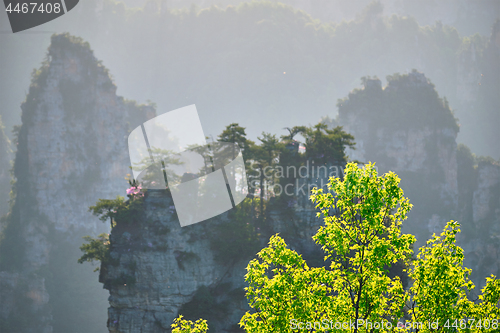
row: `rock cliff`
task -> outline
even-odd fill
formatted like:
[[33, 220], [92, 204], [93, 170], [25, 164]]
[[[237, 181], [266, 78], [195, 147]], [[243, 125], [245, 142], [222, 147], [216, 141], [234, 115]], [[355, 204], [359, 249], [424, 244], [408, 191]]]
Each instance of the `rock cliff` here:
[[[265, 230], [259, 230], [259, 220], [246, 214], [243, 221], [238, 219], [248, 202], [237, 208], [238, 213], [232, 211], [201, 223], [181, 228], [170, 194], [165, 190], [147, 190], [143, 204], [141, 217], [132, 221], [124, 222], [117, 220], [110, 236], [110, 259], [101, 266], [100, 280], [110, 292], [110, 302], [108, 326], [110, 332], [168, 332], [173, 320], [180, 314], [191, 320], [202, 318], [208, 319], [211, 332], [242, 332], [238, 325], [240, 318], [249, 309], [244, 291], [246, 267], [260, 247], [265, 246], [270, 234], [280, 233], [291, 247], [301, 252], [312, 266], [321, 262], [323, 257], [311, 239], [319, 224], [311, 205], [289, 209], [288, 214], [274, 202], [270, 203]], [[245, 238], [257, 235], [253, 248], [241, 244]]]
[[124, 176], [129, 172], [128, 148], [126, 144], [129, 128], [133, 128], [155, 113], [150, 107], [140, 107], [116, 95], [116, 89], [106, 69], [94, 56], [88, 44], [67, 34], [53, 35], [46, 59], [41, 68], [33, 72], [32, 81], [26, 100], [22, 105], [22, 124], [17, 134], [17, 149], [14, 165], [14, 203], [7, 218], [0, 250], [0, 299], [0, 330], [4, 332], [103, 332], [105, 321], [106, 296], [92, 280], [98, 278], [76, 262], [82, 235], [98, 233], [107, 230], [87, 210], [99, 198], [115, 196], [125, 188]]
[[[0, 116], [0, 217], [6, 214], [8, 209], [8, 201], [10, 189], [10, 164], [9, 162], [11, 158], [11, 145], [9, 140], [5, 133], [3, 124]], [[0, 232], [2, 228], [2, 223], [0, 221]]]
[[[216, 307], [219, 311], [215, 318], [209, 318], [215, 331], [233, 326], [244, 313], [243, 291], [245, 262], [220, 264], [216, 259], [210, 242], [211, 232], [210, 227], [227, 221], [227, 213], [209, 222], [181, 228], [169, 193], [163, 190], [149, 190], [145, 199], [143, 219], [127, 224], [118, 222], [110, 237], [112, 263], [101, 267], [100, 280], [110, 292], [110, 304], [108, 324], [109, 332], [164, 332], [169, 328], [180, 309], [197, 296], [204, 296], [203, 304], [192, 304], [195, 308], [210, 305], [212, 309], [203, 308], [205, 317]], [[184, 314], [189, 317], [194, 312], [189, 310]], [[237, 296], [230, 299], [231, 294]], [[219, 316], [225, 314], [224, 318]]]
[[363, 78], [364, 87], [351, 92], [348, 97], [339, 102], [339, 123], [356, 138], [356, 149], [350, 152], [350, 158], [363, 162], [376, 161], [380, 172], [393, 171], [400, 176], [402, 188], [414, 206], [404, 230], [417, 235], [417, 246], [422, 246], [432, 233], [439, 233], [450, 219], [457, 220], [462, 224], [463, 230], [459, 244], [464, 247], [466, 260], [474, 272], [474, 281], [481, 287], [484, 283], [484, 277], [493, 274], [498, 274], [500, 248], [496, 235], [499, 226], [498, 211], [500, 207], [497, 190], [498, 184], [498, 163], [491, 159], [477, 161], [468, 148], [464, 146], [458, 147], [456, 141], [459, 126], [445, 98], [440, 98], [434, 88], [433, 84], [421, 73], [414, 71], [406, 75], [389, 76], [387, 86], [383, 88], [379, 79]]
[[384, 172], [392, 170], [402, 178], [402, 187], [414, 206], [410, 216], [413, 220], [411, 231], [416, 233], [419, 239], [427, 239], [432, 233], [440, 231], [457, 207], [458, 193], [457, 181], [456, 138], [459, 129], [455, 119], [446, 101], [438, 97], [434, 87], [422, 73], [414, 71], [410, 74], [389, 76], [387, 86], [383, 88], [379, 79], [364, 79], [364, 88], [352, 91], [347, 98], [339, 102], [339, 123], [356, 138], [356, 149], [349, 153], [352, 159], [364, 162], [372, 161], [377, 163], [380, 171]]
[[464, 249], [466, 266], [472, 269], [472, 280], [483, 283], [484, 277], [493, 274], [498, 276], [500, 272], [500, 164], [490, 159], [480, 159], [476, 165], [472, 165], [470, 151], [460, 146], [458, 157], [459, 165], [460, 215], [463, 232], [459, 239], [459, 243]]

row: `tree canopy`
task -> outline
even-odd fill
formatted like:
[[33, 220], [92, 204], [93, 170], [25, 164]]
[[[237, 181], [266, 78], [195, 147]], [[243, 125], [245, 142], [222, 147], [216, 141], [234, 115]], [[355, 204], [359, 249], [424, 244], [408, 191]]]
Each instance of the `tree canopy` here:
[[[500, 282], [493, 276], [487, 280], [487, 284], [477, 302], [468, 299], [467, 294], [474, 286], [468, 278], [469, 270], [463, 266], [463, 250], [455, 244], [455, 236], [460, 230], [457, 222], [450, 221], [440, 237], [435, 235], [420, 250], [416, 260], [411, 264], [414, 236], [401, 233], [401, 226], [412, 206], [399, 187], [400, 179], [392, 171], [379, 177], [372, 163], [361, 169], [351, 162], [346, 168], [344, 179], [331, 178], [328, 187], [330, 191], [325, 193], [322, 189], [314, 189], [311, 198], [325, 223], [313, 238], [325, 253], [325, 259], [329, 264], [324, 267], [310, 268], [300, 255], [288, 247], [284, 240], [278, 235], [271, 237], [269, 245], [258, 253], [258, 258], [251, 261], [247, 268], [246, 280], [249, 285], [246, 289], [249, 305], [254, 310], [246, 312], [239, 324], [248, 332], [292, 332], [298, 329], [303, 329], [313, 332], [389, 332], [413, 330], [417, 332], [498, 332]], [[412, 284], [408, 291], [404, 289], [399, 277], [390, 277], [388, 269], [402, 260], [407, 267]]]

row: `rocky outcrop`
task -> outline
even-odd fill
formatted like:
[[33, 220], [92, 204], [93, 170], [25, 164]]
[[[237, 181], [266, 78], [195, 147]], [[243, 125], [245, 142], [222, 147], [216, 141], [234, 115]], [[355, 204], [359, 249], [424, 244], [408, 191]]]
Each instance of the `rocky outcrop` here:
[[[8, 201], [10, 189], [10, 169], [11, 147], [10, 142], [7, 136], [5, 135], [4, 128], [1, 117], [0, 118], [0, 217], [6, 214], [8, 209]], [[2, 229], [2, 224], [0, 221], [0, 232]]]
[[466, 226], [466, 232], [460, 239], [460, 244], [464, 249], [466, 266], [472, 269], [472, 277], [482, 285], [484, 277], [493, 274], [498, 276], [500, 272], [500, 164], [491, 160], [481, 160], [475, 168], [474, 173], [475, 183], [473, 187], [469, 189], [469, 198], [472, 203], [465, 206], [467, 210], [463, 215]]
[[35, 71], [26, 101], [22, 105], [22, 125], [17, 136], [17, 149], [14, 165], [14, 204], [7, 218], [0, 250], [0, 283], [1, 313], [0, 330], [7, 332], [103, 332], [105, 318], [97, 313], [97, 318], [78, 318], [85, 309], [92, 308], [105, 313], [105, 294], [98, 290], [98, 285], [91, 283], [92, 275], [76, 262], [82, 235], [99, 233], [108, 229], [87, 212], [89, 206], [104, 197], [114, 197], [126, 188], [125, 176], [129, 171], [128, 149], [126, 143], [129, 130], [155, 114], [151, 107], [140, 107], [116, 95], [116, 89], [106, 69], [94, 56], [88, 44], [67, 34], [53, 35], [46, 59], [39, 71]]
[[[265, 245], [270, 235], [279, 232], [293, 249], [297, 250], [313, 265], [323, 262], [323, 255], [311, 238], [321, 223], [316, 217], [313, 205], [301, 206], [294, 200], [295, 207], [286, 214], [273, 199], [269, 204], [270, 211], [266, 220], [266, 230], [258, 231], [258, 220], [246, 215], [247, 222], [242, 222], [230, 212], [204, 222], [181, 228], [171, 196], [167, 190], [147, 190], [142, 207], [142, 217], [128, 222], [117, 221], [110, 235], [110, 259], [101, 266], [100, 280], [110, 292], [110, 302], [108, 326], [110, 332], [149, 332], [153, 333], [168, 332], [174, 318], [181, 314], [186, 318], [193, 320], [200, 318], [208, 319], [210, 330], [216, 332], [242, 332], [237, 323], [249, 308], [244, 292], [246, 267], [257, 251]], [[250, 250], [240, 243], [250, 223], [252, 232], [261, 236], [256, 240], [256, 247]]]
[[[119, 222], [111, 234], [111, 263], [102, 267], [100, 280], [110, 292], [110, 304], [108, 326], [110, 332], [165, 332], [170, 326], [182, 307], [196, 296], [200, 289], [206, 288], [208, 297], [214, 297], [213, 308], [219, 308], [219, 315], [224, 314], [224, 318], [211, 322], [213, 330], [221, 331], [222, 326], [226, 328], [237, 322], [244, 312], [244, 302], [242, 302], [245, 268], [246, 263], [242, 262], [224, 264], [215, 260], [215, 253], [211, 246], [211, 232], [210, 227], [227, 220], [227, 213], [208, 223], [203, 223], [181, 228], [175, 213], [172, 200], [166, 190], [149, 190], [146, 194], [143, 219], [128, 224]], [[236, 301], [227, 298], [231, 291], [239, 296]], [[218, 288], [224, 288], [223, 292], [213, 293]], [[187, 310], [184, 316], [189, 316], [193, 313]], [[212, 309], [204, 309], [208, 313]]]
[[414, 71], [406, 75], [396, 75], [388, 77], [388, 85], [382, 89], [379, 79], [365, 79], [363, 89], [358, 89], [349, 94], [348, 98], [339, 102], [339, 121], [346, 131], [352, 134], [356, 139], [356, 149], [349, 153], [351, 159], [363, 162], [376, 162], [380, 172], [395, 171], [402, 179], [401, 185], [414, 206], [407, 224], [407, 231], [415, 233], [421, 244], [432, 233], [439, 232], [457, 209], [458, 200], [457, 167], [456, 153], [457, 145], [455, 140], [458, 132], [458, 126], [446, 101], [440, 98], [429, 80], [421, 73]]
[[[473, 269], [473, 278], [480, 288], [486, 275], [498, 273], [499, 259], [500, 167], [495, 161], [485, 160], [476, 165], [475, 157], [463, 146], [458, 147], [455, 140], [459, 128], [445, 99], [440, 99], [433, 86], [422, 73], [414, 72], [407, 75], [390, 77], [388, 85], [384, 89], [378, 79], [364, 79], [364, 89], [353, 91], [347, 99], [339, 102], [340, 113], [339, 122], [344, 125], [344, 129], [356, 137], [357, 149], [350, 152], [350, 158], [362, 161], [377, 161], [379, 173], [392, 170], [402, 177], [402, 186], [414, 207], [404, 228], [418, 236], [421, 246], [431, 233], [439, 233], [449, 219], [459, 219], [463, 231], [458, 241], [465, 251], [466, 265]], [[150, 191], [146, 193], [143, 218], [130, 224], [118, 223], [111, 233], [110, 262], [102, 266], [100, 280], [110, 292], [109, 332], [166, 332], [177, 315], [181, 314], [192, 320], [202, 317], [208, 319], [211, 330], [237, 332], [237, 323], [247, 308], [244, 292], [244, 269], [250, 258], [218, 262], [219, 254], [213, 243], [224, 243], [228, 240], [215, 231], [219, 225], [224, 229], [237, 222], [235, 217], [225, 214], [215, 219], [181, 229], [168, 191]], [[302, 254], [311, 266], [323, 264], [323, 254], [310, 238], [322, 222], [315, 215], [315, 210], [309, 202], [307, 194], [310, 184], [321, 186], [327, 183], [327, 177], [319, 172], [318, 166], [307, 165], [305, 175], [296, 181], [293, 194], [285, 197], [273, 198], [267, 203], [266, 225], [261, 225], [250, 216], [250, 223], [263, 228], [260, 232], [260, 247], [264, 246], [270, 234], [278, 233], [285, 238], [290, 247]], [[488, 233], [480, 236], [479, 231]]]
[[439, 98], [433, 86], [423, 74], [415, 71], [406, 75], [388, 76], [388, 86], [382, 88], [379, 79], [364, 79], [364, 88], [355, 90], [345, 99], [339, 102], [339, 121], [346, 131], [352, 134], [356, 139], [356, 149], [349, 152], [351, 159], [363, 162], [376, 161], [380, 172], [393, 171], [402, 179], [401, 186], [414, 206], [409, 215], [409, 219], [403, 226], [403, 230], [417, 235], [416, 248], [423, 245], [430, 235], [441, 232], [446, 222], [452, 219], [460, 222], [462, 226], [462, 233], [459, 237], [459, 245], [463, 247], [465, 252], [466, 264], [473, 269], [473, 281], [480, 286], [484, 285], [484, 278], [492, 274], [499, 275], [500, 255], [497, 236], [500, 225], [498, 214], [500, 203], [498, 196], [498, 161], [481, 159], [479, 163], [467, 147], [463, 146], [457, 147], [456, 138], [459, 129], [446, 100]]

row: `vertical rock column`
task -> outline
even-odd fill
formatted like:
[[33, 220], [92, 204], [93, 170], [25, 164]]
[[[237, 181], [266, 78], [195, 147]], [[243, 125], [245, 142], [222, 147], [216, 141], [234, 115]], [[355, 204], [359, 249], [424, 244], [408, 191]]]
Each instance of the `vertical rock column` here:
[[14, 204], [8, 216], [0, 249], [0, 285], [1, 311], [0, 332], [102, 332], [105, 328], [105, 296], [97, 282], [97, 276], [86, 273], [89, 269], [77, 264], [82, 235], [101, 233], [108, 229], [87, 211], [100, 198], [109, 198], [123, 193], [128, 185], [124, 179], [129, 171], [129, 161], [126, 140], [130, 128], [137, 126], [155, 113], [150, 108], [137, 106], [116, 95], [116, 87], [111, 80], [107, 69], [96, 59], [87, 42], [67, 34], [53, 35], [46, 59], [39, 70], [34, 71], [31, 85], [26, 100], [22, 105], [22, 125], [18, 133], [14, 170], [15, 182], [13, 190], [15, 197]]
[[[109, 300], [110, 304], [108, 324], [109, 332], [148, 333], [165, 332], [186, 303], [192, 301], [194, 295], [201, 290], [227, 285], [221, 293], [228, 295], [232, 288], [243, 291], [245, 268], [248, 261], [242, 261], [233, 265], [226, 265], [216, 262], [214, 253], [210, 245], [210, 229], [214, 224], [228, 218], [225, 214], [216, 219], [181, 228], [171, 197], [166, 190], [148, 190], [144, 199], [142, 218], [130, 221], [117, 221], [110, 236], [110, 261], [101, 267], [100, 280], [109, 291], [110, 295]], [[222, 320], [210, 326], [215, 331], [229, 327], [238, 322], [244, 312], [244, 303], [242, 298], [231, 307]], [[183, 315], [189, 317], [187, 310]], [[203, 309], [208, 312], [214, 309]]]

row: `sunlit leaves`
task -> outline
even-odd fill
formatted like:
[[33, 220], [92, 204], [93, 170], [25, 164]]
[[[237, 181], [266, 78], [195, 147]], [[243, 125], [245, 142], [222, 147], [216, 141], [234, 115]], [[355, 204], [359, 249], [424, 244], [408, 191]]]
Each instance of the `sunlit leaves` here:
[[[389, 278], [386, 270], [397, 261], [409, 262], [414, 236], [401, 234], [400, 226], [411, 206], [399, 186], [399, 178], [392, 172], [379, 177], [373, 165], [369, 164], [362, 169], [351, 163], [346, 166], [344, 179], [332, 178], [328, 187], [335, 195], [324, 193], [322, 189], [314, 189], [311, 198], [326, 222], [313, 238], [322, 247], [331, 263], [330, 267], [309, 268], [300, 255], [288, 248], [283, 239], [276, 235], [271, 238], [269, 246], [258, 253], [258, 258], [251, 261], [247, 268], [246, 281], [250, 284], [246, 291], [250, 306], [257, 311], [245, 313], [240, 323], [248, 332], [293, 332], [291, 321], [306, 322], [322, 322], [334, 319], [341, 322], [355, 321], [359, 319], [378, 321], [385, 320], [394, 321], [402, 316], [406, 297], [399, 278]], [[314, 331], [326, 331], [325, 326]], [[330, 326], [329, 331], [337, 331]]]
[[[460, 328], [445, 324], [470, 318], [476, 321], [499, 318], [500, 311], [498, 305], [500, 298], [500, 281], [493, 276], [487, 279], [487, 284], [479, 298], [480, 302], [476, 304], [466, 296], [475, 286], [469, 278], [471, 270], [463, 266], [464, 255], [462, 248], [456, 245], [456, 235], [460, 230], [460, 225], [455, 221], [449, 221], [443, 232], [438, 236], [434, 234], [420, 250], [409, 275], [414, 281], [410, 291], [411, 298], [409, 308], [412, 322], [438, 322], [440, 332], [455, 332], [455, 328], [462, 332], [497, 332], [495, 328], [475, 327], [471, 329], [470, 325]], [[420, 332], [433, 332], [431, 328], [425, 328]]]
[[179, 315], [179, 317], [175, 318], [173, 324], [171, 325], [172, 333], [206, 333], [208, 330], [207, 320], [199, 319], [195, 322], [183, 319], [183, 315]]
[[[372, 332], [369, 326], [337, 328], [330, 324], [355, 322], [359, 319], [375, 323], [390, 323], [393, 328], [381, 327], [377, 332], [409, 332], [410, 328], [397, 327], [398, 322], [422, 323], [418, 332], [498, 332], [498, 319], [500, 315], [500, 282], [493, 276], [489, 278], [476, 303], [467, 298], [467, 293], [475, 287], [468, 278], [471, 271], [463, 266], [464, 251], [456, 244], [456, 234], [460, 231], [458, 222], [450, 221], [440, 236], [433, 235], [407, 270], [413, 283], [408, 290], [404, 289], [399, 277], [392, 278], [387, 274], [390, 267], [397, 263], [409, 267], [414, 236], [401, 233], [401, 226], [412, 206], [399, 187], [399, 178], [392, 171], [379, 177], [372, 163], [360, 168], [352, 163], [346, 166], [344, 179], [331, 178], [326, 193], [321, 189], [314, 189], [311, 198], [325, 223], [313, 238], [325, 252], [325, 258], [330, 260], [329, 267], [309, 268], [301, 256], [287, 246], [284, 240], [277, 235], [270, 238], [269, 246], [258, 252], [258, 258], [251, 261], [247, 268], [246, 280], [249, 285], [246, 289], [250, 307], [255, 310], [245, 313], [239, 324], [248, 332], [293, 332], [298, 329], [293, 323], [330, 323], [322, 326], [306, 328], [312, 332]], [[472, 327], [471, 322], [480, 323]], [[438, 326], [429, 325], [437, 322]]]

